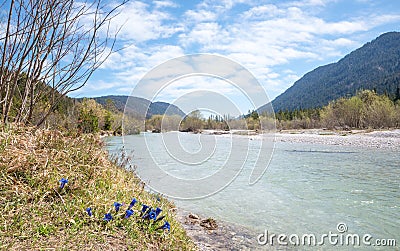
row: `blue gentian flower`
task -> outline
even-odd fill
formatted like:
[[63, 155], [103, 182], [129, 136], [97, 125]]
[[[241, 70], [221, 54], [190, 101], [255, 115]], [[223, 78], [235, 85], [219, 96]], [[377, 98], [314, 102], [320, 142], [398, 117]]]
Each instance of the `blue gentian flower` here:
[[88, 214], [90, 218], [92, 215], [92, 210], [91, 212], [92, 209], [90, 207], [85, 210]]
[[156, 217], [158, 217], [158, 216], [162, 211], [163, 210], [157, 207], [155, 213], [156, 213]]
[[142, 213], [146, 212], [146, 210], [150, 207], [148, 206], [144, 204], [143, 203], [141, 211]]
[[115, 210], [117, 213], [122, 205], [121, 203], [115, 202], [114, 203]]
[[156, 212], [153, 210], [152, 209], [149, 213], [149, 216], [148, 216], [150, 220], [156, 220], [157, 216]]
[[103, 219], [105, 221], [111, 221], [113, 219], [111, 213], [106, 213]]
[[130, 204], [128, 208], [129, 209], [131, 209], [136, 203], [137, 201], [134, 197]]
[[164, 229], [168, 229], [169, 232], [170, 230], [170, 225], [168, 221], [165, 221], [164, 225], [159, 228]]
[[60, 189], [63, 189], [66, 183], [68, 183], [68, 179], [62, 178], [63, 179], [59, 180], [60, 184]]
[[130, 216], [134, 214], [134, 211], [130, 209], [129, 209], [125, 211], [127, 212], [126, 213], [125, 218], [129, 218]]

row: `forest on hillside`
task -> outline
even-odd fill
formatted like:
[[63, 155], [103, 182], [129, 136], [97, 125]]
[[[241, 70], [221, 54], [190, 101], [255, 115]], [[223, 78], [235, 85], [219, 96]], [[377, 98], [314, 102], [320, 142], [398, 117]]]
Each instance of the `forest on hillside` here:
[[298, 129], [317, 128], [340, 129], [379, 129], [400, 128], [400, 92], [396, 97], [392, 98], [384, 94], [379, 95], [374, 90], [365, 90], [358, 92], [356, 96], [345, 98], [340, 98], [329, 103], [328, 105], [321, 108], [307, 109], [288, 111], [281, 111], [275, 114], [278, 129]]
[[146, 129], [157, 132], [170, 130], [173, 128], [189, 132], [200, 132], [208, 129], [229, 131], [230, 130], [254, 130], [261, 131], [265, 130], [304, 129], [322, 128], [342, 130], [353, 129], [387, 129], [400, 127], [400, 92], [393, 98], [383, 94], [381, 96], [371, 89], [358, 92], [354, 97], [342, 98], [332, 101], [328, 105], [321, 108], [290, 110], [280, 111], [274, 114], [260, 114], [255, 111], [249, 113], [238, 118], [233, 118], [227, 115], [223, 116], [211, 116], [207, 118], [202, 117], [199, 111], [195, 111], [188, 115], [180, 122], [180, 118], [157, 115], [146, 121]]
[[[337, 62], [319, 67], [307, 73], [282, 94], [271, 102], [276, 112], [287, 110], [306, 109], [320, 107], [327, 105], [332, 101], [344, 97], [350, 97], [356, 95], [359, 90], [373, 90], [379, 94], [386, 94], [390, 99], [394, 99], [397, 91], [400, 86], [400, 32], [387, 32], [379, 37], [347, 55]], [[259, 112], [264, 110], [260, 107]]]

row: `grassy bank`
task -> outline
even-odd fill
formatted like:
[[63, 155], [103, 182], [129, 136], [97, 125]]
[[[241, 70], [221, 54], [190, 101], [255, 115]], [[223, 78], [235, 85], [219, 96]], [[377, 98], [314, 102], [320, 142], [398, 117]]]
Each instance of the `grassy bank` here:
[[[0, 249], [39, 249], [54, 248], [58, 250], [191, 250], [195, 248], [192, 242], [186, 235], [180, 224], [175, 220], [173, 210], [174, 205], [165, 199], [144, 191], [143, 185], [132, 172], [128, 171], [109, 160], [107, 153], [103, 150], [101, 142], [98, 137], [90, 134], [84, 135], [73, 135], [67, 133], [23, 127], [9, 126], [2, 125], [0, 131]], [[144, 219], [140, 214], [143, 204], [163, 210], [158, 217], [165, 216], [165, 218], [159, 221]], [[130, 217], [125, 219], [125, 212], [134, 197], [138, 202], [133, 206], [134, 214]], [[113, 202], [124, 204], [117, 214]], [[61, 190], [59, 181], [64, 177], [68, 182]], [[160, 228], [166, 221], [170, 223], [170, 231]], [[110, 222], [103, 219], [106, 213], [111, 213], [113, 218]], [[91, 207], [93, 215], [89, 216], [86, 209]]]

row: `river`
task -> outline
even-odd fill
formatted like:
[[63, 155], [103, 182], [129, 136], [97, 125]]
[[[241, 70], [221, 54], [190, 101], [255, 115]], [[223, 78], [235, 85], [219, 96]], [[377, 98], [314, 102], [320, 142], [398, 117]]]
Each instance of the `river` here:
[[[187, 200], [174, 199], [177, 205], [187, 210], [244, 226], [262, 234], [267, 229], [269, 233], [290, 235], [315, 234], [317, 237], [330, 232], [337, 232], [338, 223], [346, 227], [345, 232], [362, 235], [371, 235], [373, 239], [384, 238], [394, 238], [400, 241], [400, 160], [398, 151], [363, 147], [340, 146], [300, 143], [276, 142], [273, 155], [268, 169], [256, 184], [249, 186], [249, 178], [252, 167], [248, 165], [258, 155], [250, 152], [241, 172], [231, 184], [219, 192], [201, 199]], [[138, 172], [156, 161], [166, 173], [182, 178], [204, 177], [215, 173], [224, 162], [224, 157], [229, 154], [240, 155], [244, 153], [232, 152], [229, 137], [208, 135], [204, 136], [218, 142], [213, 152], [214, 157], [195, 167], [172, 161], [163, 144], [159, 144], [163, 134], [143, 134], [124, 137], [124, 147], [128, 153], [133, 150], [133, 162], [138, 168]], [[201, 146], [196, 135], [179, 132], [180, 142], [187, 151], [198, 151]], [[123, 145], [122, 137], [107, 137], [106, 141], [108, 150], [113, 153]], [[140, 154], [151, 146], [152, 155]], [[249, 145], [256, 144], [263, 137], [255, 137]], [[239, 144], [248, 144], [248, 140], [238, 140]], [[147, 144], [143, 146], [143, 137], [145, 137]]]

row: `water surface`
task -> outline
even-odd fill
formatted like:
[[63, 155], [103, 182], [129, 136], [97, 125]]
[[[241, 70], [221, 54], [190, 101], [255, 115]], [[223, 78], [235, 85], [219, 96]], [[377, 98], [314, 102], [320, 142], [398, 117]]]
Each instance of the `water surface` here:
[[[303, 234], [312, 233], [321, 235], [336, 230], [337, 223], [346, 223], [349, 233], [369, 234], [376, 238], [395, 238], [400, 242], [400, 163], [399, 152], [391, 150], [382, 150], [363, 147], [344, 147], [340, 146], [277, 142], [271, 162], [264, 176], [254, 186], [247, 185], [252, 168], [251, 164], [258, 155], [250, 153], [242, 171], [230, 185], [220, 192], [204, 199], [194, 200], [176, 200], [177, 205], [191, 211], [242, 225], [261, 233], [266, 229], [270, 232], [278, 234]], [[185, 178], [193, 178], [211, 175], [223, 164], [227, 155], [240, 153], [230, 153], [229, 137], [221, 137], [216, 140], [216, 149], [212, 158], [200, 166], [187, 166], [171, 161], [162, 144], [158, 143], [163, 134], [147, 134], [146, 139], [152, 147], [153, 157], [169, 174]], [[142, 135], [125, 136], [125, 149], [134, 151], [133, 161], [139, 170], [146, 167], [153, 160], [137, 155], [145, 146], [139, 144]], [[181, 143], [186, 150], [195, 152], [201, 148], [197, 136], [181, 133]], [[110, 137], [106, 139], [108, 148], [111, 152], [121, 147], [122, 141], [121, 137]], [[260, 138], [254, 138], [249, 147], [256, 147]], [[243, 148], [248, 147], [248, 140], [243, 137]]]

